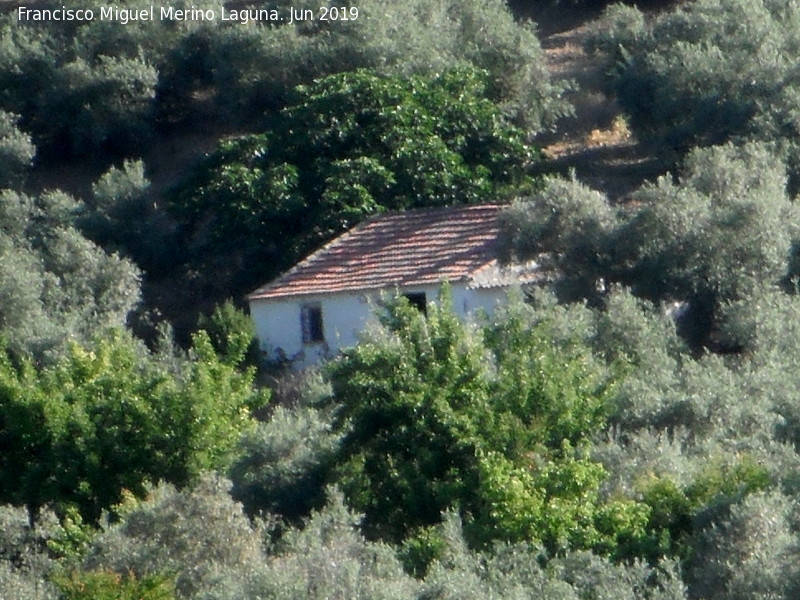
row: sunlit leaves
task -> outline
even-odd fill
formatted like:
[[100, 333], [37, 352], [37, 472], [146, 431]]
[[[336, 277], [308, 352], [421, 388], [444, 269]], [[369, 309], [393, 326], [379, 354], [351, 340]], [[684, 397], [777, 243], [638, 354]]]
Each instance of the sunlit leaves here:
[[182, 363], [179, 372], [172, 372], [127, 335], [119, 333], [97, 341], [91, 349], [74, 344], [68, 353], [51, 367], [38, 371], [27, 361], [17, 368], [6, 358], [2, 365], [2, 387], [0, 391], [0, 415], [6, 434], [0, 468], [4, 501], [27, 505], [33, 514], [47, 502], [63, 508], [75, 505], [90, 522], [122, 499], [123, 490], [142, 495], [146, 482], [164, 479], [183, 486], [197, 478], [201, 472], [225, 465], [230, 451], [250, 421], [248, 410], [265, 402], [265, 395], [252, 391], [252, 372], [241, 373], [217, 357], [205, 332], [196, 335], [192, 359]]

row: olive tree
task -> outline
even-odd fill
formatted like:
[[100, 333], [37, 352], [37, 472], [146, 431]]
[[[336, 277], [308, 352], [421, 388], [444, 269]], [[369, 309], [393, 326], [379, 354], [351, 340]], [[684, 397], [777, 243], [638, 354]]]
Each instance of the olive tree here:
[[557, 285], [565, 298], [585, 298], [601, 302], [615, 283], [630, 287], [636, 295], [660, 303], [685, 302], [683, 322], [685, 335], [693, 345], [708, 343], [722, 304], [742, 299], [756, 286], [779, 284], [793, 278], [795, 241], [798, 237], [797, 210], [788, 193], [785, 165], [767, 144], [749, 143], [739, 147], [731, 144], [695, 150], [688, 156], [678, 177], [667, 175], [634, 191], [627, 206], [613, 208], [605, 197], [573, 181], [549, 180], [543, 190], [512, 206], [502, 219], [505, 256], [543, 259], [555, 266]]
[[698, 536], [689, 570], [692, 596], [718, 600], [740, 600], [758, 598], [791, 598], [796, 592], [798, 581], [796, 563], [799, 545], [791, 523], [793, 507], [789, 498], [777, 493], [752, 495], [731, 508], [730, 516], [712, 525]]
[[19, 129], [17, 125], [20, 116], [0, 110], [0, 189], [7, 188], [16, 188], [23, 182], [27, 171], [31, 167], [36, 150], [29, 135]]
[[[323, 76], [360, 69], [370, 69], [389, 76], [433, 75], [453, 68], [464, 67], [489, 71], [491, 84], [490, 97], [528, 131], [537, 133], [553, 125], [556, 120], [570, 111], [562, 96], [565, 86], [551, 81], [542, 49], [532, 26], [515, 20], [503, 0], [468, 0], [456, 3], [445, 0], [401, 0], [389, 3], [378, 0], [366, 0], [357, 6], [357, 18], [350, 12], [347, 20], [285, 23], [279, 27], [233, 27], [221, 30], [208, 41], [208, 57], [220, 102], [230, 113], [280, 107], [286, 104], [294, 87]], [[318, 10], [320, 5], [306, 3], [294, 7]], [[271, 3], [280, 10], [285, 12], [285, 3]]]
[[611, 84], [637, 133], [658, 142], [661, 147], [670, 147], [682, 154], [695, 144], [710, 145], [732, 140], [754, 140], [775, 141], [791, 158], [792, 175], [797, 175], [797, 146], [798, 122], [796, 109], [800, 83], [794, 66], [798, 57], [798, 28], [800, 9], [796, 4], [772, 0], [749, 2], [745, 0], [700, 0], [679, 4], [673, 9], [646, 21], [636, 8], [613, 6], [608, 11], [605, 26], [596, 37], [595, 44], [605, 52], [612, 75]]
[[76, 227], [81, 204], [66, 194], [59, 192], [48, 192], [34, 197], [5, 190], [0, 211], [0, 254], [3, 258], [0, 268], [0, 327], [11, 351], [43, 361], [64, 349], [68, 339], [87, 340], [95, 333], [111, 326], [123, 325], [129, 313], [139, 300], [139, 270], [135, 265], [115, 254], [110, 255], [82, 235]]

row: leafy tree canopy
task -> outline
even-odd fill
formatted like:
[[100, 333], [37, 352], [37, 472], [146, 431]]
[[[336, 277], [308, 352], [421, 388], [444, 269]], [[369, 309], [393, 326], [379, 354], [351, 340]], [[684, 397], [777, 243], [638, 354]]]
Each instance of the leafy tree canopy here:
[[117, 252], [136, 263], [147, 275], [148, 282], [166, 274], [180, 262], [174, 231], [174, 225], [159, 207], [145, 172], [144, 161], [125, 160], [120, 166], [113, 166], [92, 185], [92, 195], [81, 212], [77, 223], [81, 231], [91, 239], [109, 252]]
[[541, 192], [516, 205], [504, 216], [504, 244], [507, 256], [530, 257], [544, 253], [561, 274], [557, 285], [566, 297], [586, 297], [598, 300], [614, 281], [629, 286], [639, 295], [658, 302], [690, 301], [692, 312], [690, 318], [700, 330], [693, 342], [704, 342], [720, 305], [745, 298], [756, 285], [774, 285], [794, 277], [793, 245], [798, 238], [797, 211], [786, 190], [786, 170], [779, 158], [765, 144], [751, 143], [738, 147], [730, 145], [694, 150], [687, 158], [680, 178], [666, 176], [633, 192], [629, 206], [614, 209], [603, 196], [574, 181], [550, 180]]
[[445, 298], [443, 308], [432, 306], [426, 318], [402, 300], [390, 304], [382, 329], [330, 365], [334, 400], [341, 405], [340, 419], [345, 432], [337, 480], [354, 506], [364, 511], [367, 534], [397, 541], [423, 534], [423, 528], [439, 522], [444, 510], [455, 507], [463, 515], [472, 542], [479, 545], [494, 540], [536, 540], [554, 550], [565, 547], [592, 548], [605, 553], [615, 553], [622, 538], [636, 536], [646, 519], [647, 509], [630, 500], [604, 500], [597, 494], [606, 472], [580, 449], [603, 426], [614, 379], [583, 345], [573, 342], [555, 343], [545, 322], [539, 323], [520, 303], [484, 333], [458, 323]]
[[186, 221], [198, 256], [206, 270], [213, 264], [214, 277], [220, 286], [229, 285], [224, 275], [234, 278], [235, 289], [245, 289], [282, 270], [316, 247], [371, 214], [384, 210], [467, 202], [496, 201], [533, 182], [525, 169], [537, 154], [526, 143], [522, 131], [507, 122], [500, 108], [487, 97], [486, 74], [470, 70], [456, 70], [434, 77], [389, 78], [366, 71], [334, 75], [297, 90], [296, 102], [279, 113], [269, 132], [228, 141], [202, 163], [178, 191], [172, 202], [173, 212]]
[[501, 545], [488, 552], [473, 551], [466, 545], [459, 517], [450, 512], [437, 530], [442, 540], [442, 552], [423, 580], [405, 574], [392, 546], [364, 539], [358, 525], [360, 516], [348, 509], [340, 492], [329, 488], [327, 505], [311, 514], [302, 528], [288, 530], [275, 544], [263, 543], [265, 532], [249, 521], [227, 494], [224, 480], [207, 476], [196, 487], [177, 491], [165, 484], [153, 489], [149, 500], [138, 503], [94, 539], [74, 581], [107, 583], [97, 574], [119, 574], [119, 597], [134, 585], [133, 573], [143, 587], [165, 573], [174, 575], [176, 597], [185, 600], [272, 598], [279, 600], [319, 600], [337, 598], [356, 600], [420, 600], [434, 598], [499, 598], [543, 597], [553, 600], [620, 598], [635, 600], [683, 600], [687, 597], [676, 564], [666, 560], [653, 567], [639, 562], [618, 565], [587, 552], [569, 552], [543, 567], [541, 549], [527, 544]]
[[80, 46], [71, 44], [68, 36], [52, 34], [45, 29], [37, 30], [14, 22], [0, 24], [0, 87], [0, 105], [3, 109], [20, 114], [23, 127], [32, 133], [37, 146], [47, 155], [96, 155], [109, 152], [126, 152], [142, 146], [152, 132], [151, 116], [153, 111], [157, 73], [154, 67], [140, 56], [101, 56], [89, 58], [74, 50]]
[[[461, 66], [490, 72], [489, 96], [527, 130], [536, 133], [550, 126], [570, 109], [561, 96], [565, 86], [551, 82], [541, 47], [532, 27], [515, 21], [503, 0], [395, 0], [365, 0], [357, 7], [358, 19], [320, 21], [320, 8], [331, 6], [330, 2], [313, 3], [303, 0], [291, 6], [296, 9], [313, 9], [318, 19], [288, 24], [287, 3], [264, 3], [284, 16], [283, 23], [232, 23], [219, 20], [222, 0], [180, 0], [169, 5], [177, 10], [209, 10], [218, 17], [213, 20], [105, 20], [25, 23], [11, 17], [0, 19], [0, 109], [21, 115], [23, 128], [30, 131], [43, 156], [59, 157], [71, 153], [102, 158], [110, 153], [125, 157], [141, 148], [153, 131], [203, 114], [224, 122], [260, 122], [264, 113], [282, 108], [290, 99], [294, 88], [330, 74], [367, 68], [392, 76], [431, 75]], [[142, 0], [120, 0], [113, 7], [134, 12], [151, 7]], [[83, 0], [70, 4], [71, 9], [99, 7]]]
[[[180, 68], [173, 65], [181, 54], [173, 49], [196, 28], [193, 20], [163, 23], [158, 19], [127, 22], [100, 20], [98, 6], [81, 0], [70, 5], [70, 10], [91, 9], [97, 17], [90, 21], [44, 21], [31, 25], [10, 15], [0, 20], [0, 108], [19, 114], [24, 128], [31, 133], [43, 156], [58, 158], [71, 155], [87, 155], [98, 158], [129, 153], [143, 148], [152, 135], [164, 88], [179, 86], [173, 73]], [[136, 11], [151, 7], [140, 0], [122, 0], [114, 8]], [[210, 3], [218, 10], [219, 2], [193, 2], [204, 9]], [[176, 2], [175, 7], [188, 7], [188, 3]]]
[[109, 327], [123, 325], [129, 313], [139, 300], [139, 272], [135, 265], [115, 254], [109, 255], [82, 235], [75, 226], [83, 205], [62, 192], [48, 192], [38, 196], [29, 196], [8, 190], [0, 194], [0, 330], [10, 350], [16, 354], [29, 356], [41, 361], [50, 359], [65, 347], [68, 339], [86, 341], [96, 333]]
[[19, 129], [17, 125], [20, 116], [0, 110], [0, 189], [7, 188], [17, 188], [23, 181], [27, 170], [31, 167], [36, 150], [29, 135]]
[[26, 506], [34, 517], [44, 504], [52, 504], [62, 509], [75, 506], [88, 521], [95, 521], [102, 511], [121, 501], [124, 490], [142, 496], [147, 481], [166, 480], [182, 486], [196, 479], [201, 472], [223, 466], [229, 452], [250, 420], [248, 410], [264, 403], [266, 394], [253, 391], [253, 370], [242, 372], [217, 357], [206, 333], [196, 334], [190, 359], [151, 354], [129, 335], [119, 332], [97, 341], [91, 349], [74, 344], [68, 353], [51, 366], [38, 371], [28, 360], [15, 365], [6, 356], [0, 364], [0, 424], [2, 428], [0, 470], [2, 501]]
[[[326, 75], [360, 69], [371, 69], [388, 76], [434, 75], [453, 68], [472, 68], [489, 72], [489, 96], [529, 132], [536, 133], [552, 126], [556, 119], [569, 113], [569, 105], [561, 98], [565, 86], [551, 81], [542, 50], [531, 24], [516, 21], [503, 0], [394, 0], [366, 0], [358, 5], [358, 19], [324, 24], [318, 21], [274, 28], [227, 28], [208, 41], [207, 58], [221, 105], [234, 112], [284, 106], [295, 86]], [[317, 10], [321, 4], [303, 0], [294, 7]], [[272, 1], [270, 5], [285, 11], [285, 3]]]

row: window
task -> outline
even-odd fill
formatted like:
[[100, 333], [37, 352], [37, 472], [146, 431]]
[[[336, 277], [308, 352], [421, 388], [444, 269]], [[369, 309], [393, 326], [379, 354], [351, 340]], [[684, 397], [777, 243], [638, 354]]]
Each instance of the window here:
[[426, 296], [425, 292], [414, 292], [410, 293], [402, 294], [408, 301], [411, 306], [417, 308], [424, 316], [426, 313]]
[[324, 332], [321, 304], [315, 303], [313, 304], [304, 304], [301, 308], [301, 320], [303, 343], [308, 344], [316, 343], [324, 341]]

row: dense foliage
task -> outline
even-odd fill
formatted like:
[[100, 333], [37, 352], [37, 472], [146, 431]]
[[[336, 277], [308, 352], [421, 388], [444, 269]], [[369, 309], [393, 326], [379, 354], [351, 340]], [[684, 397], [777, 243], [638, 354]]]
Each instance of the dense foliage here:
[[[693, 358], [669, 319], [652, 305], [621, 289], [608, 293], [602, 307], [559, 303], [546, 291], [535, 294], [532, 307], [518, 303], [480, 328], [459, 323], [448, 310], [431, 304], [427, 321], [402, 300], [389, 305], [381, 328], [331, 366], [331, 387], [312, 379], [295, 406], [276, 409], [269, 420], [244, 437], [232, 468], [233, 492], [258, 519], [250, 522], [219, 477], [201, 477], [196, 487], [150, 489], [144, 501], [120, 494], [114, 523], [102, 521], [99, 533], [66, 519], [58, 526], [44, 512], [33, 530], [23, 512], [4, 529], [0, 590], [26, 589], [47, 599], [72, 588], [150, 591], [185, 598], [317, 597], [426, 598], [433, 594], [511, 597], [528, 589], [567, 599], [615, 597], [680, 599], [690, 597], [738, 598], [763, 597], [791, 598], [798, 580], [793, 571], [799, 539], [790, 510], [800, 471], [797, 426], [794, 337], [779, 339], [773, 327], [798, 321], [797, 299], [776, 288], [761, 290], [755, 308], [743, 314], [735, 303], [725, 305], [724, 316], [748, 342], [749, 356], [728, 364], [716, 357]], [[350, 513], [345, 503], [365, 510], [364, 521]], [[325, 507], [325, 485], [333, 480], [345, 494], [328, 489]], [[44, 543], [62, 559], [41, 555]], [[602, 555], [627, 559], [617, 566]]]
[[[613, 208], [603, 196], [573, 181], [552, 180], [542, 193], [511, 209], [506, 217], [508, 251], [523, 256], [545, 252], [563, 271], [555, 286], [564, 296], [588, 298], [595, 308], [582, 316], [573, 307], [571, 328], [583, 329], [582, 337], [607, 359], [630, 364], [630, 370], [616, 392], [610, 421], [616, 429], [608, 441], [595, 445], [595, 453], [611, 474], [605, 490], [632, 493], [649, 506], [648, 533], [634, 552], [654, 557], [666, 554], [684, 559], [687, 569], [683, 577], [696, 597], [753, 597], [754, 593], [789, 598], [796, 579], [767, 575], [761, 559], [770, 555], [787, 570], [796, 541], [796, 527], [786, 520], [762, 539], [768, 506], [782, 506], [796, 494], [796, 395], [792, 388], [795, 354], [792, 332], [797, 317], [793, 249], [797, 239], [795, 209], [786, 192], [779, 159], [758, 144], [738, 148], [729, 146], [693, 151], [679, 181], [664, 179], [634, 193], [632, 206]], [[676, 299], [685, 302], [674, 315], [678, 328], [658, 307], [668, 308]], [[738, 555], [745, 544], [763, 554]], [[554, 209], [556, 197], [563, 198], [568, 211]], [[708, 348], [734, 354], [728, 361]], [[712, 573], [717, 583], [705, 585]], [[633, 293], [618, 286], [629, 283]]]
[[796, 109], [800, 83], [795, 67], [799, 53], [800, 9], [796, 3], [774, 0], [753, 2], [745, 0], [697, 0], [678, 4], [675, 9], [648, 21], [637, 8], [615, 5], [608, 9], [605, 24], [597, 34], [594, 45], [604, 51], [608, 59], [612, 87], [637, 133], [653, 138], [661, 145], [684, 152], [694, 145], [718, 144], [730, 140], [770, 140], [791, 158], [792, 173], [796, 175], [799, 155], [796, 141], [799, 131]]
[[[656, 570], [638, 562], [630, 566], [616, 565], [585, 552], [568, 553], [545, 568], [540, 565], [541, 550], [525, 544], [506, 546], [491, 554], [470, 551], [464, 542], [459, 521], [451, 514], [440, 528], [444, 551], [421, 581], [406, 574], [389, 546], [365, 540], [358, 531], [358, 518], [345, 507], [340, 494], [332, 491], [325, 507], [311, 515], [303, 528], [288, 531], [276, 545], [264, 544], [264, 529], [248, 520], [228, 495], [226, 481], [209, 476], [192, 489], [179, 492], [168, 486], [156, 487], [147, 501], [130, 505], [119, 523], [106, 524], [66, 574], [53, 565], [37, 565], [24, 574], [17, 570], [0, 571], [0, 592], [20, 591], [20, 599], [85, 598], [78, 595], [56, 595], [55, 588], [44, 578], [51, 572], [58, 587], [70, 594], [92, 589], [127, 599], [133, 590], [146, 600], [172, 598], [172, 586], [164, 583], [167, 572], [174, 581], [175, 598], [234, 600], [262, 597], [290, 600], [336, 598], [404, 600], [440, 597], [476, 598], [545, 596], [560, 600], [627, 598], [634, 600], [684, 600], [686, 595], [673, 563], [666, 563]], [[2, 508], [0, 518], [15, 525], [0, 534], [3, 549], [12, 548], [17, 539], [45, 542], [58, 534], [58, 526], [28, 528], [13, 509]], [[39, 582], [37, 587], [11, 587], [24, 580]]]
[[501, 109], [487, 97], [488, 80], [483, 72], [456, 69], [434, 77], [385, 77], [366, 71], [330, 76], [298, 90], [296, 100], [275, 117], [269, 132], [228, 141], [196, 168], [195, 173], [181, 186], [172, 204], [173, 212], [185, 221], [198, 271], [214, 271], [214, 283], [227, 291], [248, 289], [277, 274], [326, 241], [371, 214], [381, 211], [467, 202], [494, 201], [532, 182], [525, 170], [536, 154], [526, 143], [524, 133], [506, 120]]
[[564, 297], [597, 299], [613, 282], [629, 286], [639, 295], [655, 302], [686, 302], [684, 324], [693, 343], [708, 343], [717, 313], [724, 303], [742, 300], [759, 284], [776, 285], [795, 278], [794, 245], [799, 238], [797, 209], [786, 191], [786, 170], [782, 161], [763, 144], [748, 144], [740, 148], [730, 145], [692, 151], [678, 179], [666, 176], [633, 192], [629, 206], [614, 209], [605, 197], [575, 181], [552, 180], [542, 192], [512, 208], [505, 216], [504, 252], [506, 256], [529, 257], [545, 253], [561, 275], [556, 285]]
[[87, 341], [95, 334], [112, 326], [121, 326], [138, 301], [140, 293], [140, 272], [134, 264], [116, 254], [109, 254], [81, 234], [78, 224], [84, 205], [67, 194], [55, 191], [33, 196], [6, 190], [0, 192], [0, 331], [10, 352], [40, 361], [48, 361], [63, 350], [70, 340]]
[[[137, 331], [152, 338], [149, 322], [170, 319], [182, 344], [187, 345], [198, 314], [266, 279], [366, 212], [378, 190], [389, 183], [397, 168], [406, 174], [421, 166], [413, 194], [438, 193], [437, 203], [463, 192], [486, 198], [508, 184], [513, 174], [482, 170], [483, 157], [458, 157], [458, 136], [469, 134], [470, 124], [497, 140], [510, 131], [509, 121], [519, 126], [509, 147], [500, 147], [485, 139], [467, 141], [474, 151], [485, 142], [503, 163], [528, 161], [528, 153], [516, 143], [549, 128], [571, 109], [561, 96], [566, 86], [552, 83], [533, 27], [514, 20], [503, 0], [364, 1], [357, 8], [358, 18], [335, 21], [289, 21], [286, 3], [262, 3], [265, 8], [278, 10], [284, 21], [246, 23], [221, 20], [222, 1], [172, 2], [170, 8], [213, 11], [215, 20], [131, 20], [99, 18], [89, 21], [20, 20], [10, 7], [0, 19], [0, 139], [0, 186], [20, 190], [36, 146], [36, 190], [52, 185], [39, 171], [67, 162], [67, 172], [86, 179], [110, 169], [84, 199], [92, 210], [80, 220], [80, 230], [92, 241], [135, 262], [143, 272], [144, 305], [134, 321]], [[275, 145], [272, 127], [276, 113], [297, 100], [296, 88], [331, 75], [361, 70], [396, 80], [395, 100], [404, 103], [409, 92], [398, 85], [413, 77], [415, 91], [426, 87], [424, 80], [452, 72], [468, 73], [464, 93], [478, 93], [477, 101], [467, 100], [463, 114], [452, 101], [449, 117], [464, 121], [429, 138], [426, 126], [407, 124], [405, 140], [395, 140], [396, 164], [390, 165], [367, 152], [364, 158], [348, 156], [315, 177], [332, 180], [328, 199], [337, 213], [331, 223], [314, 223], [296, 239], [286, 240], [287, 251], [275, 248], [269, 226], [238, 249], [233, 241], [241, 232], [207, 222], [185, 232], [167, 211], [163, 188], [184, 177], [185, 155], [229, 133], [267, 132]], [[292, 171], [277, 169], [268, 174], [276, 195], [285, 192], [285, 213], [244, 220], [252, 227], [267, 222], [285, 226], [292, 239], [306, 217], [296, 202], [307, 200], [309, 189], [295, 190]], [[110, 8], [129, 14], [152, 6], [141, 0], [122, 0]], [[319, 12], [334, 4], [301, 2], [291, 8]], [[248, 245], [270, 239], [266, 260]], [[230, 169], [236, 172], [251, 159], [230, 155]], [[236, 184], [240, 193], [254, 174], [243, 173]], [[101, 10], [82, 0], [68, 8]], [[251, 265], [272, 265], [271, 269], [248, 272]], [[137, 161], [119, 162], [142, 155], [148, 163]], [[226, 238], [229, 246], [206, 242]], [[70, 191], [80, 188], [66, 176]], [[486, 120], [489, 113], [498, 117], [494, 125]], [[216, 166], [225, 167], [221, 151]], [[156, 182], [149, 187], [145, 172]]]
[[[38, 148], [48, 157], [61, 157], [72, 154], [92, 156], [99, 159], [108, 153], [124, 155], [145, 149], [154, 132], [159, 106], [160, 87], [167, 82], [171, 64], [172, 48], [198, 27], [190, 20], [176, 24], [152, 20], [125, 24], [104, 20], [72, 21], [67, 28], [59, 21], [46, 20], [37, 27], [18, 22], [14, 14], [8, 14], [0, 26], [0, 107], [20, 115], [23, 129], [31, 133]], [[132, 9], [150, 6], [138, 0], [129, 0], [115, 6]], [[72, 4], [70, 9], [89, 8], [99, 13], [98, 7], [88, 2]]]
[[[610, 8], [590, 44], [607, 58], [609, 81], [638, 136], [679, 161], [675, 171], [639, 188], [617, 204], [573, 178], [532, 182], [528, 166], [543, 168], [532, 139], [567, 111], [531, 26], [515, 22], [501, 0], [361, 0], [358, 20], [260, 24], [184, 21], [17, 23], [10, 12], [0, 23], [0, 503], [0, 597], [23, 600], [146, 600], [544, 598], [555, 600], [792, 600], [800, 592], [798, 498], [800, 491], [800, 259], [796, 79], [800, 11], [794, 2], [725, 0], [649, 3], [667, 9], [649, 18], [633, 7]], [[402, 300], [389, 299], [360, 343], [317, 372], [281, 374], [253, 369], [259, 362], [251, 320], [231, 303], [213, 304], [262, 281], [360, 219], [383, 210], [515, 198], [501, 219], [503, 259], [536, 259], [549, 274], [541, 289], [524, 289], [505, 308], [465, 323], [454, 317], [445, 294], [422, 315]], [[164, 165], [148, 153], [159, 134], [197, 129], [197, 138], [212, 119], [214, 135], [238, 129], [186, 177], [166, 212]], [[64, 181], [81, 199], [50, 188], [40, 169], [68, 157], [88, 157], [86, 181]], [[184, 351], [151, 326], [165, 306], [187, 334]], [[545, 4], [591, 11], [602, 1], [540, 0]], [[149, 348], [123, 329], [127, 321], [148, 334]], [[220, 11], [220, 0], [202, 0], [193, 6]], [[146, 8], [144, 0], [124, 0], [117, 7]], [[319, 8], [308, 0], [297, 0], [294, 9]], [[268, 407], [266, 381], [276, 390]], [[285, 12], [283, 1], [263, 4]], [[197, 323], [197, 306], [210, 309]]]
[[32, 165], [32, 161], [35, 155], [35, 148], [29, 136], [17, 127], [19, 116], [0, 110], [0, 189], [13, 188], [17, 186], [23, 181], [27, 171]]
[[[515, 22], [502, 0], [471, 0], [464, 2], [406, 0], [388, 3], [378, 0], [366, 0], [357, 7], [358, 19], [340, 21], [289, 22], [288, 7], [282, 2], [276, 6], [285, 22], [278, 24], [222, 22], [220, 0], [171, 3], [174, 9], [211, 10], [215, 15], [213, 22], [200, 19], [107, 20], [71, 21], [67, 27], [54, 20], [31, 24], [8, 15], [0, 25], [0, 109], [21, 115], [22, 128], [31, 134], [44, 156], [89, 155], [101, 159], [108, 154], [127, 156], [143, 150], [155, 132], [193, 119], [198, 109], [221, 121], [251, 121], [284, 105], [295, 86], [332, 73], [372, 67], [387, 75], [433, 74], [457, 66], [469, 66], [491, 72], [491, 98], [534, 132], [551, 125], [556, 117], [567, 112], [559, 87], [550, 83], [539, 43], [531, 28]], [[134, 11], [151, 7], [140, 0], [126, 0], [113, 5], [117, 9]], [[80, 1], [69, 8], [90, 8], [100, 13], [98, 6]], [[292, 7], [297, 10], [312, 6], [306, 2]], [[316, 13], [329, 2], [313, 4]], [[210, 104], [197, 98], [211, 98]]]
[[125, 490], [136, 495], [144, 495], [146, 482], [164, 480], [183, 486], [195, 480], [202, 471], [223, 466], [228, 454], [249, 421], [248, 410], [264, 403], [263, 396], [252, 391], [252, 372], [241, 374], [216, 356], [207, 335], [203, 331], [196, 336], [190, 360], [152, 355], [127, 335], [120, 333], [100, 340], [89, 349], [75, 345], [52, 366], [39, 371], [29, 360], [16, 365], [6, 356], [0, 368], [0, 422], [3, 432], [0, 465], [1, 501], [27, 506], [33, 519], [46, 503], [63, 511], [76, 507], [84, 519], [92, 521], [122, 499]]
[[[296, 85], [310, 83], [313, 79], [335, 73], [366, 69], [375, 70], [388, 76], [432, 75], [454, 67], [468, 67], [489, 71], [492, 99], [515, 117], [528, 131], [537, 132], [552, 125], [557, 117], [570, 111], [561, 97], [563, 86], [550, 81], [542, 50], [531, 26], [515, 21], [503, 0], [469, 0], [458, 2], [447, 0], [400, 0], [392, 2], [366, 0], [358, 5], [358, 19], [333, 23], [305, 22], [274, 28], [252, 27], [233, 27], [211, 34], [195, 47], [208, 54], [198, 57], [209, 65], [208, 74], [216, 89], [218, 103], [228, 111], [245, 112], [284, 105]], [[305, 0], [294, 7], [317, 9], [322, 5]], [[283, 3], [270, 1], [269, 5], [286, 10]]]
[[647, 512], [631, 503], [602, 501], [596, 493], [604, 475], [602, 467], [588, 459], [581, 447], [604, 423], [608, 395], [613, 385], [610, 374], [580, 347], [565, 343], [554, 345], [545, 323], [539, 323], [520, 305], [484, 335], [464, 328], [451, 312], [446, 299], [444, 309], [433, 307], [425, 317], [404, 302], [391, 306], [382, 337], [363, 342], [332, 366], [333, 395], [343, 405], [338, 417], [348, 426], [342, 448], [344, 463], [337, 479], [353, 506], [364, 512], [367, 534], [399, 542], [440, 521], [442, 513], [449, 508], [458, 509], [468, 526], [473, 543], [484, 544], [493, 539], [537, 541], [552, 549], [564, 547], [595, 548], [602, 552], [615, 551], [619, 537], [635, 535]]

